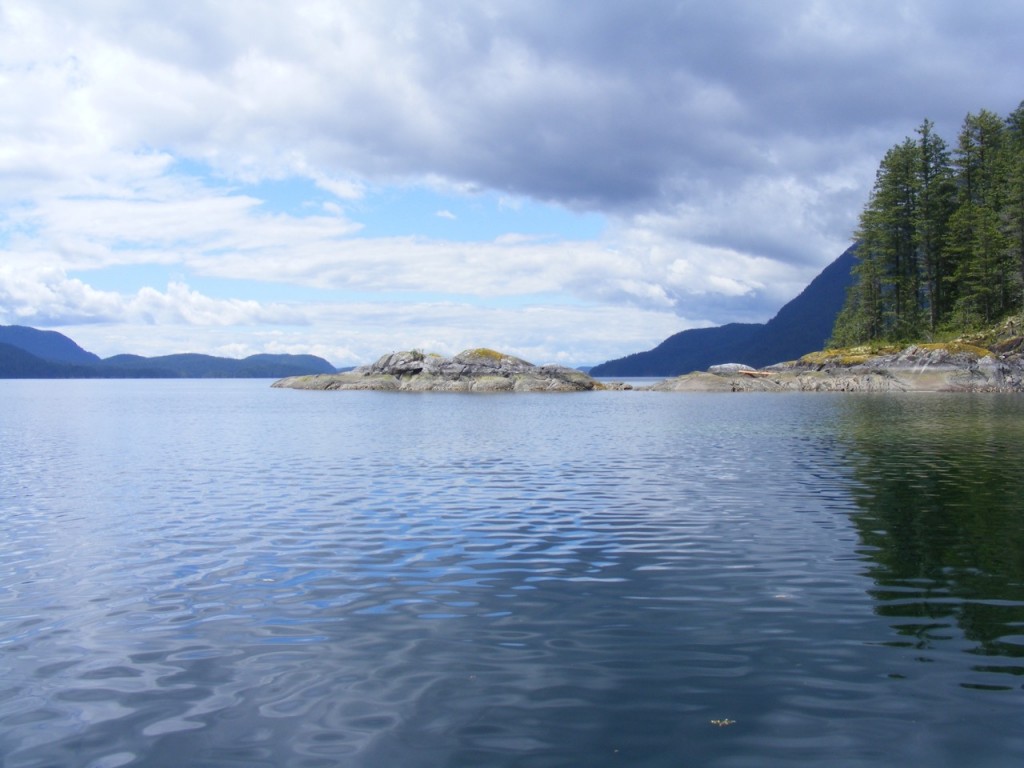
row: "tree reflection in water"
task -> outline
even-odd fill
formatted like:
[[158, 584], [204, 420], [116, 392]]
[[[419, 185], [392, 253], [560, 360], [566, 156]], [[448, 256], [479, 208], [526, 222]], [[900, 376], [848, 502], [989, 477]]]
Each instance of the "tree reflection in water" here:
[[963, 683], [972, 687], [1017, 687], [1024, 672], [1024, 404], [1018, 395], [919, 395], [909, 396], [849, 397], [842, 410], [842, 432], [852, 441], [854, 498], [861, 510], [854, 517], [876, 587], [871, 591], [879, 614], [890, 618], [900, 638], [892, 643], [922, 650], [921, 661], [931, 661], [933, 652], [956, 649], [981, 656], [973, 671], [1002, 674], [983, 683]]

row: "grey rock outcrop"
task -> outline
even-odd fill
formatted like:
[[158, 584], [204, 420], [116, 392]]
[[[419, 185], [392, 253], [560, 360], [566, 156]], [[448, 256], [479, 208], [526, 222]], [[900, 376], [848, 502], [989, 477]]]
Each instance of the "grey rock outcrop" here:
[[516, 357], [484, 348], [463, 351], [451, 358], [414, 351], [397, 352], [385, 355], [375, 362], [346, 373], [289, 377], [275, 382], [272, 386], [282, 388], [328, 390], [432, 391], [469, 392], [568, 392], [604, 389], [604, 385], [584, 373], [564, 366], [552, 365], [537, 366]]
[[693, 373], [659, 382], [650, 388], [656, 391], [781, 391], [882, 392], [919, 391], [1024, 392], [1024, 358], [1016, 351], [1000, 353], [960, 343], [946, 345], [914, 345], [890, 354], [815, 353], [795, 362], [776, 365], [757, 371], [739, 366], [715, 366], [707, 372]]
[[707, 372], [714, 374], [731, 374], [754, 371], [756, 369], [745, 364], [739, 363], [724, 363], [710, 366]]

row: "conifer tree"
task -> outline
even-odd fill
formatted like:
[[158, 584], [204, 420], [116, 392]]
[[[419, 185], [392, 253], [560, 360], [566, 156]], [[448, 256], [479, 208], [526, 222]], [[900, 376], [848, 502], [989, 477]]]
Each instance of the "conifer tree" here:
[[1013, 275], [1012, 284], [1015, 289], [1011, 295], [1011, 307], [1018, 311], [1024, 309], [1024, 101], [1006, 119], [1005, 166], [1005, 182], [1001, 223], [1007, 246], [1007, 265]]
[[866, 341], [913, 335], [921, 319], [918, 298], [920, 287], [915, 230], [918, 196], [915, 176], [918, 165], [918, 153], [916, 143], [909, 138], [888, 150], [881, 163], [870, 198], [861, 215], [856, 237], [860, 244], [858, 251], [859, 262], [854, 269], [858, 279], [850, 292], [847, 309], [841, 316], [833, 335], [837, 341], [855, 339]]
[[955, 321], [959, 327], [968, 328], [991, 322], [1006, 311], [1009, 285], [1003, 265], [1007, 248], [999, 224], [1000, 197], [1003, 187], [1000, 173], [1004, 165], [1002, 153], [1004, 122], [992, 112], [983, 110], [976, 115], [968, 114], [963, 124], [954, 158], [958, 181], [958, 205], [951, 218], [946, 244], [956, 263], [953, 281], [957, 296]]
[[922, 274], [924, 293], [922, 297], [923, 306], [927, 311], [929, 331], [934, 332], [952, 307], [946, 290], [952, 270], [945, 246], [947, 224], [954, 205], [955, 185], [947, 143], [933, 131], [934, 124], [926, 119], [917, 130], [918, 144], [917, 190], [918, 198], [914, 228], [915, 243]]
[[872, 192], [861, 214], [855, 237], [859, 242], [855, 279], [834, 328], [832, 342], [843, 346], [878, 340], [903, 341], [921, 338], [938, 330], [960, 331], [995, 322], [1024, 307], [1024, 102], [1004, 120], [988, 110], [966, 115], [953, 153], [928, 119], [917, 128], [917, 140], [907, 139], [891, 148], [880, 162]]

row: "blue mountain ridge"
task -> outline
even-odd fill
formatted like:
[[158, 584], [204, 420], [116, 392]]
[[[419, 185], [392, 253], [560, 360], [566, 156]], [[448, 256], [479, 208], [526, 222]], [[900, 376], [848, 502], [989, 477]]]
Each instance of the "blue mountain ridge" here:
[[727, 363], [742, 363], [756, 368], [798, 358], [808, 353], [822, 349], [831, 335], [838, 314], [844, 304], [847, 290], [854, 280], [852, 269], [856, 261], [856, 243], [819, 274], [798, 296], [782, 307], [768, 323], [754, 324], [734, 323], [716, 327], [685, 330], [670, 337], [653, 349], [603, 363], [590, 369], [590, 375], [600, 377], [669, 377], [706, 369], [712, 365]]
[[99, 356], [85, 350], [70, 338], [56, 331], [45, 331], [26, 326], [12, 325], [10, 326], [0, 326], [0, 342], [20, 349], [40, 359], [58, 363], [81, 364], [91, 364], [100, 362]]
[[327, 361], [314, 355], [259, 354], [237, 359], [190, 353], [149, 358], [135, 355], [119, 355], [104, 359], [83, 349], [71, 339], [55, 331], [45, 331], [25, 326], [0, 326], [0, 378], [275, 378], [316, 373], [333, 373], [336, 369]]

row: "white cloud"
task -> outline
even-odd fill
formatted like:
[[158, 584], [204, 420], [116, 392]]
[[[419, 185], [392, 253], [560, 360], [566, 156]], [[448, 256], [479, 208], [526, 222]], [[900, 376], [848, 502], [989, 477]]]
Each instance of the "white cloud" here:
[[300, 309], [279, 304], [264, 305], [256, 301], [210, 298], [179, 282], [169, 283], [164, 292], [145, 286], [132, 295], [94, 289], [82, 280], [68, 277], [60, 267], [32, 265], [18, 258], [8, 258], [0, 267], [0, 323], [48, 326], [81, 323], [123, 323], [214, 326], [273, 324], [303, 325], [309, 322], [307, 314]]
[[[1024, 72], [1018, 41], [1024, 7], [1010, 1], [968, 5], [950, 0], [838, 5], [807, 0], [686, 4], [656, 0], [645, 5], [454, 1], [440, 6], [407, 0], [154, 4], [5, 1], [0, 9], [0, 301], [6, 318], [117, 324], [122, 338], [175, 344], [182, 329], [209, 328], [221, 349], [297, 343], [307, 330], [310, 343], [348, 359], [405, 339], [404, 327], [431, 328], [421, 346], [466, 336], [462, 322], [498, 337], [471, 343], [508, 344], [543, 358], [576, 349], [588, 361], [592, 329], [604, 326], [606, 357], [637, 350], [622, 347], [689, 324], [766, 319], [844, 249], [882, 153], [927, 116], [951, 139], [964, 113], [984, 107], [1005, 113], [1018, 104]], [[504, 210], [522, 212], [524, 200], [601, 213], [612, 225], [601, 239], [535, 238], [512, 231], [487, 242], [364, 236], [358, 208], [369, 190], [413, 182], [450, 195], [491, 190]], [[270, 211], [251, 184], [299, 177], [329, 196], [301, 215]], [[116, 291], [93, 287], [93, 275], [123, 265], [180, 271], [183, 278]], [[266, 297], [274, 286], [322, 292], [324, 304], [300, 308]], [[237, 287], [232, 298], [215, 298], [200, 282], [215, 279]], [[181, 163], [214, 170], [218, 180], [182, 176]], [[325, 329], [317, 314], [347, 323], [351, 339]], [[441, 207], [432, 209], [455, 230], [472, 222]], [[247, 293], [255, 281], [270, 288], [260, 300]], [[406, 327], [400, 297], [419, 315]], [[130, 333], [134, 322], [147, 325], [147, 336]], [[302, 332], [286, 326], [309, 320]]]
[[329, 209], [327, 215], [293, 216], [262, 212], [260, 200], [243, 195], [227, 194], [205, 189], [192, 181], [178, 182], [165, 179], [156, 190], [150, 186], [136, 191], [126, 190], [118, 196], [75, 196], [41, 200], [35, 207], [24, 206], [11, 214], [9, 224], [13, 231], [31, 231], [32, 249], [49, 250], [57, 254], [69, 269], [96, 269], [116, 264], [149, 263], [180, 263], [202, 267], [206, 259], [257, 256], [253, 258], [280, 262], [282, 271], [288, 271], [288, 250], [293, 246], [326, 250], [344, 237], [359, 230], [359, 226]]
[[504, 308], [456, 302], [402, 302], [312, 304], [302, 307], [310, 322], [306, 326], [236, 325], [190, 325], [166, 323], [144, 326], [128, 321], [81, 324], [53, 322], [50, 326], [73, 337], [81, 346], [104, 357], [128, 351], [146, 356], [185, 351], [236, 357], [262, 352], [317, 354], [339, 366], [368, 363], [391, 351], [417, 348], [447, 354], [481, 346], [497, 348], [536, 363], [557, 362], [570, 365], [599, 362], [652, 346], [678, 330], [680, 319], [667, 313], [605, 306], [567, 306], [536, 304], [528, 307]]
[[124, 305], [122, 310], [126, 321], [156, 324], [185, 324], [203, 326], [238, 326], [256, 324], [309, 324], [305, 313], [296, 309], [279, 305], [264, 306], [255, 301], [234, 299], [226, 300], [214, 299], [203, 295], [182, 283], [171, 282], [164, 293], [147, 287], [142, 289]]

